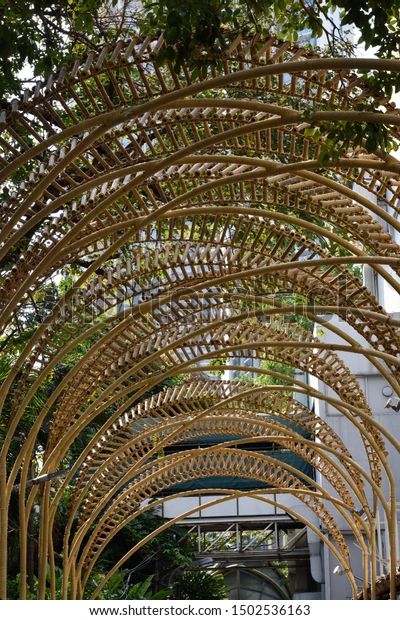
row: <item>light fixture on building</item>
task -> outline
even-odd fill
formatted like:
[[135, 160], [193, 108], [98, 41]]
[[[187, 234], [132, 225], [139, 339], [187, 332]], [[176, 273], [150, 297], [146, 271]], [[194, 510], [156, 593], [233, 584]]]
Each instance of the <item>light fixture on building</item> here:
[[385, 385], [382, 389], [382, 394], [387, 398], [391, 397], [393, 394], [393, 388], [389, 385]]
[[400, 399], [397, 399], [397, 403], [395, 405], [393, 402], [391, 398], [389, 398], [385, 405], [385, 409], [389, 409], [389, 408], [396, 412], [399, 412], [400, 410]]
[[[334, 575], [342, 576], [343, 575], [347, 572], [346, 571], [342, 566], [338, 565], [332, 571]], [[363, 578], [362, 578], [358, 576], [353, 574], [354, 579], [358, 580], [359, 581], [364, 581]], [[367, 583], [370, 584], [369, 580]]]
[[361, 517], [364, 515], [365, 515], [365, 509], [363, 506], [361, 509], [353, 511]]

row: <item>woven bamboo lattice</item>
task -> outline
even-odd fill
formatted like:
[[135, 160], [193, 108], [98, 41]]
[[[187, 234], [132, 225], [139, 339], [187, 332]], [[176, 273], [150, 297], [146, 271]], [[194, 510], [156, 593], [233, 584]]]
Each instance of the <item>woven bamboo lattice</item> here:
[[[164, 490], [172, 488], [170, 497], [185, 497], [192, 492], [173, 490], [177, 483], [227, 474], [265, 484], [259, 491], [212, 490], [210, 505], [235, 497], [256, 497], [265, 504], [276, 502], [274, 493], [293, 493], [307, 508], [300, 514], [281, 506], [315, 532], [346, 571], [354, 597], [359, 596], [348, 548], [335, 518], [344, 519], [362, 551], [363, 576], [362, 597], [375, 598], [376, 566], [375, 540], [377, 509], [382, 510], [388, 522], [391, 598], [396, 596], [396, 481], [388, 454], [388, 444], [398, 450], [400, 442], [375, 420], [359, 383], [340, 357], [350, 351], [366, 359], [400, 397], [400, 322], [388, 315], [357, 275], [354, 265], [370, 268], [399, 293], [400, 249], [390, 231], [400, 232], [400, 163], [391, 155], [358, 147], [323, 167], [318, 159], [322, 144], [307, 137], [306, 128], [324, 121], [383, 122], [399, 138], [400, 113], [387, 98], [374, 99], [381, 112], [359, 112], [357, 105], [372, 94], [356, 70], [400, 71], [400, 61], [319, 57], [311, 52], [273, 39], [263, 40], [238, 36], [216, 62], [212, 59], [201, 81], [184, 65], [178, 74], [172, 66], [156, 63], [164, 38], [138, 37], [78, 60], [72, 68], [65, 67], [0, 113], [0, 179], [12, 189], [0, 209], [0, 323], [5, 335], [5, 352], [27, 303], [72, 264], [77, 274], [12, 362], [0, 391], [4, 437], [0, 459], [1, 544], [0, 557], [0, 597], [7, 597], [7, 537], [10, 502], [19, 496], [20, 598], [27, 598], [27, 553], [30, 517], [35, 506], [40, 505], [40, 535], [38, 549], [38, 598], [56, 598], [55, 556], [63, 553], [63, 598], [81, 598], [96, 562], [120, 528], [149, 509], [142, 501], [152, 498], [151, 506], [162, 504]], [[365, 468], [353, 459], [351, 449], [332, 428], [298, 400], [304, 394], [327, 405], [360, 435], [366, 454]], [[244, 448], [250, 442], [272, 442], [313, 466], [327, 484], [321, 485], [283, 461]], [[51, 477], [67, 464], [69, 454], [89, 425], [101, 419], [106, 421], [88, 441], [64, 477]], [[40, 471], [41, 484], [29, 479], [41, 431], [51, 425]], [[165, 456], [162, 449], [205, 436], [215, 438], [215, 445]], [[55, 549], [55, 531], [60, 505], [67, 491], [70, 498], [62, 549]], [[282, 365], [316, 376], [324, 386], [323, 392], [280, 370]], [[39, 411], [29, 416], [33, 401], [59, 373]], [[137, 545], [126, 553], [98, 586], [95, 596], [117, 569], [141, 546]], [[314, 323], [330, 333], [335, 344], [323, 342], [309, 330]], [[214, 375], [230, 371], [240, 373], [242, 381], [222, 380]], [[331, 312], [353, 329], [345, 330], [326, 319]], [[318, 517], [326, 535], [312, 524]], [[78, 361], [62, 371], [73, 354]]]

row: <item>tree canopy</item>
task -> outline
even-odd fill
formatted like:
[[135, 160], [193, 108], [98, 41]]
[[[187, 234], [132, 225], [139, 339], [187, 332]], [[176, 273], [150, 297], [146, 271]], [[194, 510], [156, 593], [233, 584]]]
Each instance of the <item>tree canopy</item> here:
[[293, 41], [297, 40], [300, 33], [307, 29], [315, 38], [323, 36], [331, 54], [349, 53], [352, 47], [346, 33], [356, 26], [367, 49], [373, 46], [380, 57], [398, 57], [400, 49], [399, 25], [400, 21], [400, 0], [366, 0], [362, 3], [345, 0], [322, 0], [315, 2], [308, 0], [197, 0], [144, 0], [140, 2], [129, 0], [33, 0], [0, 1], [0, 98], [3, 104], [32, 81], [41, 78], [88, 47], [96, 49], [106, 43], [112, 43], [123, 36], [130, 36], [139, 30], [153, 34], [164, 32], [167, 44], [164, 55], [177, 64], [190, 59], [192, 63], [201, 63], [201, 55], [195, 51], [219, 49], [225, 45], [225, 32], [250, 31], [262, 34], [271, 33]]

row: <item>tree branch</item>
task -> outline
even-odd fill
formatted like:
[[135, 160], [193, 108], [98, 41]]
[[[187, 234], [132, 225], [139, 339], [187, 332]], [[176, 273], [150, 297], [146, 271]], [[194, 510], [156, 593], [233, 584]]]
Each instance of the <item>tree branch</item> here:
[[[59, 479], [65, 477], [68, 473], [71, 467], [66, 468], [68, 469], [60, 470], [39, 476], [27, 481], [26, 484], [26, 488], [30, 488], [35, 485], [43, 484], [53, 479]], [[15, 492], [19, 491], [20, 485], [16, 484], [12, 487], [12, 491]]]

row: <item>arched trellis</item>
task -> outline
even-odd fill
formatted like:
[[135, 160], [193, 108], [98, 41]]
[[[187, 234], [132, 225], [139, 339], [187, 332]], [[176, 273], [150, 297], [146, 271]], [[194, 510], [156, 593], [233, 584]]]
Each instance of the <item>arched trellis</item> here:
[[[16, 185], [1, 212], [0, 250], [1, 322], [8, 335], [28, 299], [65, 266], [77, 260], [83, 265], [75, 283], [53, 308], [14, 363], [0, 390], [7, 426], [0, 459], [1, 540], [0, 565], [0, 596], [6, 596], [8, 506], [11, 494], [18, 483], [20, 516], [21, 598], [26, 597], [26, 542], [30, 512], [39, 495], [37, 486], [29, 490], [28, 467], [42, 425], [50, 416], [52, 425], [42, 473], [50, 474], [65, 461], [66, 450], [92, 420], [115, 405], [100, 433], [112, 437], [133, 404], [167, 377], [210, 370], [213, 359], [224, 358], [215, 368], [241, 368], [237, 363], [250, 355], [260, 360], [274, 359], [315, 374], [337, 393], [330, 398], [293, 378], [293, 390], [330, 402], [360, 433], [367, 450], [370, 471], [361, 470], [339, 438], [307, 412], [311, 439], [292, 435], [284, 424], [285, 408], [276, 407], [274, 423], [258, 420], [273, 403], [259, 398], [256, 386], [226, 397], [226, 407], [207, 415], [214, 402], [210, 397], [193, 408], [195, 422], [176, 411], [161, 426], [160, 441], [172, 445], [187, 433], [204, 433], [219, 421], [227, 432], [254, 418], [249, 436], [276, 436], [294, 451], [311, 456], [316, 451], [340, 497], [344, 475], [369, 516], [364, 555], [369, 556], [372, 583], [375, 577], [374, 521], [379, 501], [385, 509], [390, 529], [391, 597], [395, 596], [396, 550], [396, 498], [393, 474], [384, 446], [386, 440], [398, 447], [396, 439], [374, 420], [361, 390], [338, 356], [348, 349], [366, 357], [397, 391], [400, 339], [397, 322], [389, 317], [349, 269], [355, 264], [368, 264], [399, 293], [398, 275], [400, 249], [382, 224], [398, 229], [400, 163], [386, 153], [349, 152], [323, 170], [318, 160], [320, 145], [307, 138], [303, 129], [316, 122], [341, 120], [385, 123], [398, 138], [400, 115], [388, 100], [375, 100], [385, 109], [382, 114], [355, 111], [358, 102], [370, 93], [354, 69], [400, 71], [399, 61], [321, 58], [280, 41], [236, 38], [223, 58], [224, 75], [218, 76], [212, 61], [204, 81], [193, 80], [186, 66], [178, 76], [171, 66], [158, 67], [156, 57], [164, 42], [139, 37], [102, 51], [49, 78], [44, 91], [38, 86], [0, 115], [0, 178]], [[51, 527], [62, 490], [76, 483], [75, 499], [87, 473], [90, 443], [71, 471], [78, 475], [78, 484], [70, 474], [54, 494], [48, 481], [42, 487], [39, 562], [39, 597], [45, 597], [47, 563], [55, 567]], [[331, 330], [348, 344], [327, 346], [292, 324], [283, 328], [282, 320], [264, 324], [268, 317], [299, 314], [287, 301], [287, 295], [301, 294], [306, 318], [322, 322], [315, 312], [333, 311], [356, 330], [364, 346], [333, 325]], [[84, 342], [88, 350], [56, 387], [22, 443], [16, 462], [9, 467], [8, 456], [13, 437], [20, 437], [24, 415], [38, 389], [65, 358]], [[152, 465], [155, 446], [151, 444], [128, 469], [132, 480]], [[243, 453], [221, 446], [214, 449], [240, 471]], [[130, 439], [122, 436], [107, 464], [127, 452]], [[84, 516], [96, 529], [103, 518], [87, 504]], [[390, 481], [391, 498], [383, 497], [380, 487], [380, 469]], [[285, 375], [257, 368], [255, 374], [279, 377], [283, 383], [275, 392], [285, 392]], [[182, 402], [191, 402], [191, 382], [178, 388]], [[80, 572], [83, 560], [72, 554], [68, 561], [68, 570]], [[365, 500], [364, 482], [374, 491], [371, 505]], [[377, 196], [378, 204], [356, 190], [358, 186]], [[17, 186], [13, 176], [16, 171], [27, 178]], [[70, 519], [69, 532], [79, 540], [74, 521]], [[338, 499], [319, 490], [328, 501], [338, 504]], [[145, 427], [136, 440], [146, 442]], [[79, 596], [83, 596], [82, 584], [75, 582]], [[206, 460], [213, 449], [198, 454]], [[101, 473], [103, 461], [94, 462]]]
[[[264, 439], [268, 438], [290, 448], [295, 452], [303, 456], [306, 460], [313, 461], [313, 457], [311, 456], [313, 448], [310, 446], [306, 451], [299, 449], [294, 443], [289, 441], [289, 443], [281, 436], [273, 434], [269, 436], [261, 436], [260, 439]], [[333, 479], [330, 475], [329, 469], [330, 465], [326, 462], [323, 466], [324, 457], [322, 455], [321, 460], [318, 464], [317, 469], [326, 476], [327, 480], [333, 481]], [[343, 497], [344, 505], [350, 507], [352, 502], [343, 486], [337, 481], [339, 484], [338, 490], [339, 496], [343, 493]], [[240, 417], [236, 420], [237, 424], [235, 426], [235, 420], [231, 417], [232, 423], [230, 432], [239, 431], [240, 426], [246, 423], [246, 419]], [[229, 423], [225, 423], [227, 418], [218, 418], [218, 428], [220, 430], [229, 428]], [[351, 513], [351, 518], [350, 522], [352, 528], [354, 519], [355, 511]], [[357, 530], [357, 536], [363, 546], [363, 541], [359, 532]], [[196, 428], [194, 434], [202, 432], [204, 435], [204, 428], [200, 431]], [[107, 468], [107, 477], [112, 472], [108, 466]], [[370, 533], [366, 527], [367, 531], [366, 534], [370, 541]], [[257, 437], [256, 435], [252, 436], [252, 440]], [[107, 501], [109, 501], [111, 497], [107, 496]], [[210, 425], [210, 430], [212, 430], [212, 424]], [[254, 420], [250, 423], [254, 425]], [[214, 418], [213, 422], [217, 422]], [[280, 428], [281, 434], [282, 432], [282, 428]], [[192, 432], [189, 436], [193, 436]], [[349, 482], [349, 478], [347, 478], [347, 482]], [[336, 486], [336, 482], [334, 482], [334, 486]], [[250, 422], [247, 419], [247, 424]], [[192, 455], [188, 454], [189, 458]], [[236, 441], [235, 443], [241, 443]]]
[[[352, 581], [351, 571], [347, 570], [344, 558], [338, 554], [337, 549], [321, 531], [311, 522], [307, 519], [304, 519], [304, 515], [295, 510], [268, 498], [268, 491], [263, 490], [263, 493], [255, 491], [234, 491], [230, 489], [213, 489], [213, 493], [224, 496], [203, 503], [204, 508], [207, 508], [235, 497], [239, 498], [244, 497], [253, 497], [265, 503], [284, 510], [293, 517], [305, 523], [322, 542], [324, 542], [333, 554], [343, 566], [355, 590], [357, 590], [357, 586]], [[108, 573], [93, 593], [92, 597], [96, 598], [112, 575], [119, 568], [137, 551], [152, 538], [159, 533], [184, 518], [192, 515], [198, 507], [181, 514], [173, 519], [169, 520], [155, 531], [129, 550], [116, 564]], [[139, 510], [138, 514], [143, 514], [146, 510], [153, 509], [167, 500], [164, 498], [152, 502]], [[194, 494], [193, 490], [174, 494], [168, 498], [186, 497]], [[200, 491], [201, 495], [205, 491]]]
[[[110, 468], [116, 458], [121, 469], [125, 467], [119, 455], [120, 451], [130, 450], [130, 443], [142, 442], [142, 432], [157, 432], [158, 426], [193, 415], [216, 402], [220, 402], [221, 406], [215, 413], [219, 415], [223, 414], [229, 418], [229, 413], [250, 417], [263, 426], [273, 424], [271, 417], [293, 425], [298, 432], [305, 433], [332, 447], [345, 456], [350, 457], [348, 450], [335, 432], [322, 420], [306, 407], [291, 397], [277, 392], [256, 392], [250, 395], [248, 385], [235, 382], [196, 382], [184, 384], [183, 389], [179, 387], [169, 388], [164, 392], [137, 405], [118, 419], [116, 423], [97, 445], [95, 453], [90, 454], [82, 466], [76, 485], [76, 493], [82, 502], [81, 494], [85, 489], [93, 494], [98, 474], [107, 466], [107, 478], [101, 480], [101, 488], [108, 488], [115, 483]], [[353, 479], [362, 486], [361, 479], [353, 469], [351, 473]], [[269, 411], [269, 420], [265, 421], [262, 411]], [[236, 400], [224, 401], [236, 393]], [[281, 423], [275, 422], [280, 431], [284, 430]], [[107, 448], [110, 442], [113, 446], [112, 452]], [[245, 396], [241, 397], [241, 391], [245, 391]], [[127, 462], [126, 467], [131, 467]]]
[[[284, 489], [293, 488], [301, 492], [300, 497], [319, 517], [338, 545], [345, 558], [349, 561], [349, 556], [344, 539], [334, 523], [334, 519], [322, 501], [300, 481], [289, 472], [294, 469], [270, 457], [234, 449], [227, 450], [222, 447], [212, 447], [201, 451], [195, 450], [179, 457], [166, 457], [149, 467], [148, 473], [144, 472], [133, 485], [128, 487], [106, 512], [91, 535], [79, 562], [79, 568], [86, 566], [86, 570], [90, 570], [108, 538], [112, 538], [131, 517], [132, 510], [147, 497], [157, 494], [154, 484], [159, 491], [163, 488], [177, 484], [193, 477], [189, 472], [193, 470], [195, 479], [202, 478], [219, 473], [225, 474], [229, 472], [234, 475], [259, 479], [269, 483], [272, 487]], [[319, 486], [306, 476], [301, 475], [307, 482]], [[338, 509], [341, 503], [337, 500], [333, 500]], [[322, 491], [322, 497], [327, 497]]]
[[[307, 350], [307, 333], [290, 326], [291, 336], [287, 336], [279, 327], [274, 329], [269, 326], [258, 326], [257, 338], [261, 341], [254, 340], [254, 326], [245, 321], [231, 327], [219, 325], [217, 332], [210, 326], [202, 327], [200, 332], [207, 333], [208, 339], [201, 338], [193, 341], [190, 333], [182, 338], [185, 348], [193, 347], [190, 353], [184, 357], [180, 356], [177, 341], [165, 348], [173, 353], [164, 368], [173, 367], [179, 364], [195, 361], [200, 356], [207, 359], [207, 351], [212, 357], [221, 354], [236, 356], [241, 355], [241, 351], [245, 348], [247, 357], [261, 358], [265, 356], [282, 361], [290, 361], [292, 365], [309, 371], [319, 377], [339, 393], [345, 402], [358, 402], [367, 413], [368, 407], [354, 377], [349, 373], [338, 357], [328, 349], [317, 355], [311, 352], [299, 355], [297, 351], [299, 347]], [[128, 364], [128, 370], [124, 370], [124, 365], [119, 366], [120, 380], [126, 384], [136, 366]], [[96, 401], [84, 412], [85, 424], [94, 411], [98, 415], [100, 409], [95, 409]], [[67, 434], [60, 442], [67, 445], [76, 432], [71, 427], [71, 434]], [[376, 459], [369, 450], [371, 466], [375, 476], [379, 476], [374, 464]], [[319, 349], [321, 345], [316, 339], [311, 339], [308, 348]], [[161, 359], [163, 349], [159, 344], [157, 358]], [[111, 400], [105, 399], [103, 406], [109, 406]], [[114, 398], [120, 399], [122, 395], [118, 392]], [[75, 426], [79, 428], [80, 421], [78, 417]], [[349, 400], [346, 395], [347, 391], [352, 393]], [[145, 359], [139, 363], [143, 365], [148, 361]], [[296, 342], [297, 338], [301, 341], [301, 346]], [[137, 375], [133, 374], [133, 379], [137, 381]], [[282, 357], [282, 349], [287, 352]], [[143, 347], [148, 350], [146, 342]], [[154, 373], [149, 370], [148, 376]], [[150, 356], [155, 357], [150, 350]], [[289, 350], [293, 349], [290, 357]], [[60, 408], [63, 412], [64, 405]], [[135, 357], [133, 350], [133, 362]]]
[[[161, 444], [157, 444], [157, 451], [159, 449], [160, 445]], [[118, 489], [118, 484], [117, 487]]]
[[[119, 374], [121, 370], [121, 366], [126, 367], [127, 366], [125, 358], [123, 358], [122, 360], [123, 364], [119, 359], [118, 364], [118, 372]], [[178, 341], [177, 342], [181, 341], [182, 343], [182, 336], [181, 338], [177, 340], [177, 334], [176, 332], [172, 332], [172, 342]], [[82, 381], [82, 376], [78, 378], [78, 383], [76, 384], [72, 384], [72, 390], [74, 391], [78, 389], [78, 385], [79, 381]], [[68, 401], [64, 401], [61, 406], [61, 409], [65, 411], [66, 407], [68, 410]], [[99, 385], [100, 377], [97, 373], [96, 369], [93, 376], [95, 376], [97, 385]], [[204, 333], [206, 331], [211, 330], [212, 324], [210, 324], [210, 327], [205, 329], [204, 326], [201, 330], [200, 328], [200, 332]], [[333, 354], [329, 354], [330, 363], [331, 363], [335, 360], [335, 356]], [[353, 389], [355, 390], [355, 393], [357, 393], [357, 389], [354, 383]], [[127, 377], [130, 373], [125, 372], [123, 376]], [[111, 374], [114, 374], [117, 369], [115, 366], [113, 373]], [[94, 362], [89, 359], [89, 363], [92, 364]], [[231, 319], [227, 318], [229, 319], [225, 319], [228, 323]], [[221, 327], [217, 322], [216, 327]], [[190, 360], [195, 355], [194, 351]], [[143, 342], [141, 340], [141, 346], [143, 346]], [[133, 361], [134, 359], [135, 355], [133, 353]], [[154, 353], [151, 358], [154, 359]], [[265, 326], [261, 329], [265, 330]], [[187, 332], [188, 337], [189, 336], [189, 332]], [[142, 364], [145, 362], [139, 362]], [[95, 387], [94, 384], [92, 389]], [[158, 338], [158, 343], [160, 342]], [[236, 327], [236, 331], [237, 333], [237, 329]], [[143, 341], [143, 337], [142, 335], [142, 339]], [[129, 369], [129, 365], [128, 363], [128, 367]], [[106, 373], [108, 372], [106, 369]], [[314, 342], [316, 342], [315, 339]], [[316, 346], [318, 346], [317, 343]], [[221, 338], [221, 333], [220, 336]], [[304, 336], [305, 338], [305, 333]], [[156, 341], [157, 343], [157, 338]], [[130, 343], [131, 345], [131, 340]], [[98, 358], [98, 353], [97, 356]], [[337, 362], [339, 361], [338, 359]]]

